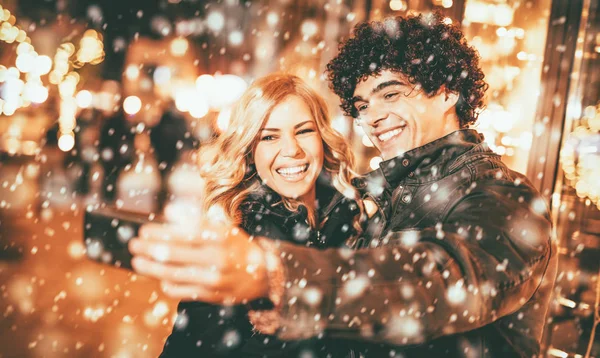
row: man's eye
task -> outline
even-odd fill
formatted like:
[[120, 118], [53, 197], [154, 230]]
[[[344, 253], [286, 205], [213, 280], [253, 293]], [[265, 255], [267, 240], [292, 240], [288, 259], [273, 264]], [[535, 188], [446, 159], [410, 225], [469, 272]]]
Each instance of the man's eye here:
[[357, 108], [358, 111], [363, 111], [367, 109], [368, 107], [368, 105], [366, 104], [360, 104], [362, 105], [358, 105]]
[[396, 92], [390, 92], [392, 93], [388, 93], [384, 95], [384, 97], [387, 101], [387, 99], [391, 99], [397, 96], [399, 94]]

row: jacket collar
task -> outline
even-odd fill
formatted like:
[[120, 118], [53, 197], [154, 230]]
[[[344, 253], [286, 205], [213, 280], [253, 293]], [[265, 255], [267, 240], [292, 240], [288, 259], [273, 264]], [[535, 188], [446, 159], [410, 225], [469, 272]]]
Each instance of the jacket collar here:
[[[297, 219], [301, 217], [307, 218], [308, 214], [305, 205], [299, 205], [298, 210], [294, 214], [287, 209], [283, 203], [283, 198], [275, 191], [262, 182], [257, 190], [249, 194], [245, 201], [245, 206], [250, 206], [258, 204], [264, 206], [270, 213], [277, 216], [288, 217], [292, 216]], [[317, 179], [316, 186], [317, 209], [320, 218], [327, 215], [335, 206], [343, 196], [332, 184], [331, 176], [323, 171]], [[251, 179], [258, 181], [258, 177]]]
[[441, 138], [406, 152], [399, 156], [380, 163], [380, 172], [392, 188], [396, 187], [402, 181], [408, 178], [421, 182], [438, 179], [447, 173], [449, 168], [458, 157], [474, 148], [481, 151], [490, 151], [483, 141], [483, 135], [472, 129], [464, 129], [455, 131]]

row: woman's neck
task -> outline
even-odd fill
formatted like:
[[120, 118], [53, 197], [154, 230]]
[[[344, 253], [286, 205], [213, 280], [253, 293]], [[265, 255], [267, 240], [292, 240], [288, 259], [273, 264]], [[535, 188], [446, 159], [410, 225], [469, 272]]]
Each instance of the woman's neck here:
[[307, 208], [309, 212], [313, 212], [314, 213], [316, 209], [316, 188], [314, 185], [313, 188], [308, 192], [302, 196], [297, 199]]

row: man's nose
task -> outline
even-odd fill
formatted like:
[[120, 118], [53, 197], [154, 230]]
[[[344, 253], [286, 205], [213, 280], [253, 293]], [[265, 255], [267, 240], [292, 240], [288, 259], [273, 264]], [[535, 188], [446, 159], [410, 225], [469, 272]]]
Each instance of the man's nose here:
[[283, 138], [282, 142], [282, 146], [281, 153], [284, 157], [292, 157], [290, 158], [296, 157], [302, 153], [302, 149], [299, 144], [297, 140], [298, 139], [291, 137], [293, 138]]
[[369, 114], [360, 118], [362, 123], [366, 124], [370, 127], [377, 128], [381, 123], [383, 121], [388, 118], [389, 114], [390, 113], [386, 110], [381, 110], [373, 109]]

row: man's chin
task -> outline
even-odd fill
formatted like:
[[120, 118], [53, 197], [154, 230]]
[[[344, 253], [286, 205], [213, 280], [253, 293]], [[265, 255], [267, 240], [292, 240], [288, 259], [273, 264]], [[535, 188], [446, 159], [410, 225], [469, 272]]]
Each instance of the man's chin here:
[[402, 155], [406, 152], [406, 148], [390, 148], [383, 152], [382, 150], [382, 157], [385, 161], [386, 160], [392, 159]]

